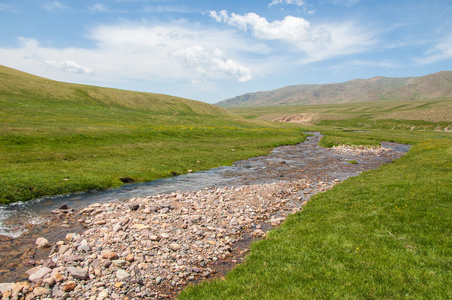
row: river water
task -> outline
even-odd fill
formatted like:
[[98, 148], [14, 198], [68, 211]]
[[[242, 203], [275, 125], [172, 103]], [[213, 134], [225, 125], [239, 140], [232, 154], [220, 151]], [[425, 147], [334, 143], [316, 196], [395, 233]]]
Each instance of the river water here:
[[[26, 202], [20, 202], [0, 207], [0, 235], [12, 237], [16, 237], [23, 233], [25, 229], [46, 221], [51, 211], [56, 209], [65, 204], [77, 210], [94, 203], [102, 203], [127, 200], [133, 198], [178, 192], [195, 191], [210, 187], [238, 186], [252, 184], [258, 184], [291, 179], [308, 179], [326, 182], [336, 178], [342, 180], [356, 175], [365, 170], [372, 169], [400, 157], [409, 150], [409, 146], [392, 143], [382, 143], [382, 146], [393, 150], [380, 156], [364, 155], [353, 157], [338, 154], [333, 151], [318, 146], [321, 135], [317, 133], [312, 133], [308, 140], [298, 145], [277, 147], [268, 155], [237, 162], [232, 166], [216, 168], [211, 170], [181, 175], [175, 177], [152, 181], [147, 183], [128, 184], [116, 189], [96, 191], [41, 198]], [[347, 163], [352, 159], [357, 160], [359, 164], [355, 165]]]

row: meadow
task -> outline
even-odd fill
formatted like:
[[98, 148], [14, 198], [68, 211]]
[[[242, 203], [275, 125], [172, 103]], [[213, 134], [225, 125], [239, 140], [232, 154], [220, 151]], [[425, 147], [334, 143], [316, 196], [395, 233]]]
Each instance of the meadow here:
[[116, 187], [132, 181], [143, 182], [190, 172], [194, 172], [231, 164], [238, 160], [268, 153], [276, 145], [297, 143], [304, 140], [304, 135], [295, 126], [277, 125], [269, 122], [245, 120], [219, 107], [196, 101], [164, 95], [134, 92], [58, 82], [34, 76], [11, 69], [0, 67], [0, 203], [4, 204], [19, 201], [25, 201], [40, 197], [98, 189]]
[[[292, 215], [278, 228], [269, 232], [266, 239], [254, 242], [244, 263], [240, 264], [222, 279], [212, 280], [184, 290], [178, 299], [452, 299], [452, 133], [438, 129], [451, 128], [451, 123], [446, 121], [436, 122], [422, 120], [378, 119], [381, 103], [368, 104], [361, 104], [372, 117], [364, 118], [362, 112], [348, 113], [348, 118], [336, 120], [330, 116], [314, 125], [299, 125], [305, 129], [321, 131], [325, 136], [321, 142], [323, 147], [342, 144], [359, 145], [374, 145], [381, 141], [393, 141], [412, 145], [410, 151], [403, 157], [376, 170], [369, 171], [340, 183], [330, 190], [313, 197], [301, 212]], [[257, 110], [245, 109], [238, 113], [254, 118], [276, 112], [270, 108]], [[347, 109], [339, 105], [330, 108], [332, 115]], [[284, 113], [304, 110], [299, 107], [289, 108], [280, 108]], [[384, 113], [401, 112], [391, 104]], [[316, 110], [313, 105], [306, 110]]]

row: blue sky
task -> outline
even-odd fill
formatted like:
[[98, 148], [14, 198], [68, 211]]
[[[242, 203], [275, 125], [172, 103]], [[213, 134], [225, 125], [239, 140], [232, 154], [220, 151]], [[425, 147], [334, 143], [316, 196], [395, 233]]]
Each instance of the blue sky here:
[[173, 95], [213, 103], [249, 92], [274, 89], [295, 84], [330, 83], [377, 76], [397, 77], [420, 76], [444, 70], [452, 70], [452, 1], [448, 0], [378, 0], [236, 0], [220, 1], [144, 0], [78, 1], [60, 0], [0, 0], [0, 64], [54, 80]]

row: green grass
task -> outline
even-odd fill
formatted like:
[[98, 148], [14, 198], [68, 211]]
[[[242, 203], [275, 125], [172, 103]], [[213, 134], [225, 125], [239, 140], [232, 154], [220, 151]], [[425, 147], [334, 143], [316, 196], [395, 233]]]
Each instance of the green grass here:
[[[186, 289], [178, 299], [452, 299], [452, 215], [452, 139], [450, 133], [400, 129], [381, 129], [374, 123], [370, 121], [355, 128], [368, 127], [366, 132], [345, 132], [332, 126], [312, 127], [326, 134], [326, 144], [341, 144], [345, 141], [352, 145], [363, 144], [374, 145], [375, 141], [388, 140], [412, 144], [412, 149], [401, 159], [344, 181], [325, 193], [314, 196], [301, 212], [291, 216], [277, 229], [270, 232], [267, 239], [252, 244], [251, 250], [244, 263], [232, 270], [224, 280], [216, 280]], [[360, 122], [344, 120], [335, 122], [335, 126], [344, 128]]]
[[238, 160], [268, 153], [275, 145], [299, 143], [305, 137], [293, 126], [282, 126], [267, 122], [245, 120], [224, 109], [201, 102], [164, 95], [134, 92], [57, 82], [34, 76], [0, 66], [0, 204], [29, 200], [37, 197], [113, 187], [123, 185], [121, 178], [129, 177], [138, 182], [148, 181], [169, 176], [231, 164]]

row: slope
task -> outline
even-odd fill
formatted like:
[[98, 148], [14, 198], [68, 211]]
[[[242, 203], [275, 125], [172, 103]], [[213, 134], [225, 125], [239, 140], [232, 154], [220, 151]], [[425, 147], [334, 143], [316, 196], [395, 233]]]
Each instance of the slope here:
[[250, 93], [222, 101], [217, 104], [222, 107], [230, 108], [239, 107], [251, 107], [274, 106], [320, 104], [350, 103], [376, 101], [383, 100], [405, 100], [426, 99], [448, 97], [452, 97], [452, 71], [443, 71], [437, 73], [419, 77], [392, 78], [382, 77], [376, 77], [369, 79], [357, 79], [341, 83], [324, 84], [314, 85], [297, 85], [285, 87], [275, 90], [254, 93]]

